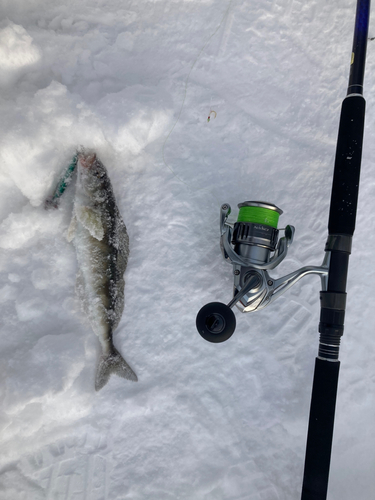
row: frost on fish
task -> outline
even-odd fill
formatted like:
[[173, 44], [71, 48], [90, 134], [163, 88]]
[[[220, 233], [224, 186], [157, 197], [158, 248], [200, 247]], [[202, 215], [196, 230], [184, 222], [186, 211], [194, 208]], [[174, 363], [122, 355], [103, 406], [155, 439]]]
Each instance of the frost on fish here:
[[129, 252], [129, 240], [126, 228], [115, 202], [113, 191], [106, 169], [94, 153], [82, 151], [78, 155], [78, 171], [73, 215], [67, 236], [69, 241], [73, 241], [76, 251], [79, 268], [76, 284], [76, 291], [94, 332], [98, 335], [103, 353], [97, 369], [95, 385], [96, 390], [101, 389], [107, 382], [112, 373], [136, 382], [137, 377], [113, 345], [113, 333], [121, 318], [124, 306], [124, 281], [123, 277], [127, 264]]

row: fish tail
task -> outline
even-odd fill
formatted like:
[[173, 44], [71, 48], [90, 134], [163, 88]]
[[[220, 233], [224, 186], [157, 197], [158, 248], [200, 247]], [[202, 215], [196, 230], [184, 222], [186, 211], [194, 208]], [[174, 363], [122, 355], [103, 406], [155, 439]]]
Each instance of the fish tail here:
[[97, 370], [96, 374], [95, 383], [95, 388], [98, 392], [108, 381], [112, 373], [116, 374], [121, 377], [125, 378], [132, 381], [136, 381], [138, 380], [137, 376], [130, 367], [117, 350], [115, 348], [108, 354], [101, 357]]

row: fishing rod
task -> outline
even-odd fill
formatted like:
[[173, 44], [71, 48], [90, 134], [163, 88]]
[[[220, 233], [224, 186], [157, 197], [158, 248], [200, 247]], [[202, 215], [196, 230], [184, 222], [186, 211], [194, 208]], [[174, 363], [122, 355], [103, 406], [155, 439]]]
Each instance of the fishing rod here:
[[328, 234], [323, 261], [320, 266], [306, 266], [276, 280], [269, 273], [285, 258], [294, 238], [295, 228], [290, 225], [285, 225], [283, 236], [279, 239], [278, 223], [282, 210], [274, 204], [262, 201], [246, 201], [238, 205], [239, 211], [236, 222], [230, 221], [231, 207], [226, 202], [220, 208], [220, 246], [223, 257], [233, 267], [233, 297], [228, 304], [212, 302], [203, 306], [197, 315], [196, 326], [199, 333], [206, 341], [217, 343], [228, 340], [236, 329], [236, 319], [232, 309], [235, 305], [242, 313], [258, 311], [267, 306], [307, 274], [315, 274], [320, 277], [322, 290], [320, 296], [321, 310], [319, 328], [319, 349], [315, 364], [301, 500], [326, 500], [327, 493], [340, 362], [339, 357], [340, 340], [343, 334], [346, 303], [346, 288], [348, 267], [356, 218], [365, 116], [365, 100], [363, 96], [363, 87], [369, 22], [370, 0], [357, 0], [353, 45], [347, 94], [342, 104], [334, 168], [328, 226]]
[[327, 289], [320, 292], [321, 310], [319, 329], [320, 335], [318, 358], [316, 358], [313, 383], [301, 500], [326, 500], [327, 494], [337, 391], [340, 364], [339, 357], [340, 338], [343, 334], [346, 299], [346, 285], [349, 259], [355, 227], [361, 163], [365, 116], [365, 100], [363, 96], [363, 89], [370, 9], [370, 0], [357, 0], [357, 4], [351, 63], [347, 95], [342, 104], [334, 168], [328, 227], [328, 237], [325, 249], [326, 254], [330, 254]]

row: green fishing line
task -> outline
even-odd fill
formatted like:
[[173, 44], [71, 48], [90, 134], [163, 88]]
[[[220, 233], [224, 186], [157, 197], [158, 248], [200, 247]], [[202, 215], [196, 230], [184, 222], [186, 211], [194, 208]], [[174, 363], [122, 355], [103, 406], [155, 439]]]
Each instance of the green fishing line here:
[[240, 207], [238, 218], [236, 222], [241, 222], [256, 223], [270, 226], [276, 229], [277, 227], [279, 216], [280, 214], [274, 210], [261, 207], [253, 206]]

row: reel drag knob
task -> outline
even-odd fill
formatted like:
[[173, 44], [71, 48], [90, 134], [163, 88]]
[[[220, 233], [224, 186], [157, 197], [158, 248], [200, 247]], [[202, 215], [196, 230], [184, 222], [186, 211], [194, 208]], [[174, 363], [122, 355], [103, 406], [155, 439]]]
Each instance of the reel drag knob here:
[[203, 306], [197, 314], [196, 325], [199, 334], [206, 340], [213, 343], [219, 343], [228, 340], [232, 335], [236, 326], [236, 321], [235, 316], [231, 308], [224, 304], [219, 302], [213, 302]]

